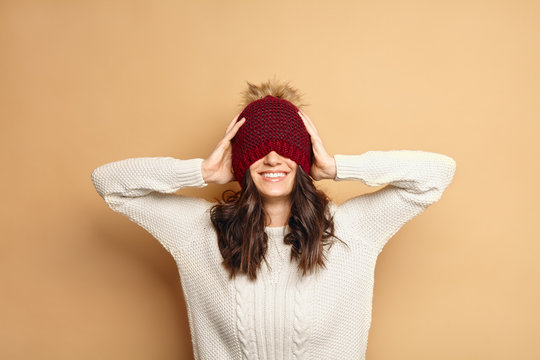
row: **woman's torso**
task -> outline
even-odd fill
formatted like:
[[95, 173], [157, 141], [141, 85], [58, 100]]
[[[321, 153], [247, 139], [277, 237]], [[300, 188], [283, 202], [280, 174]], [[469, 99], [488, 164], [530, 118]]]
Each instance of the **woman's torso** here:
[[365, 353], [370, 325], [375, 263], [378, 252], [349, 231], [346, 218], [335, 217], [336, 235], [350, 246], [347, 247], [337, 240], [327, 251], [326, 268], [315, 273], [302, 276], [296, 260], [290, 260], [290, 245], [283, 243], [284, 232], [288, 228], [266, 228], [269, 241], [266, 256], [269, 266], [263, 261], [256, 281], [249, 281], [246, 275], [239, 275], [231, 281], [227, 271], [222, 265], [216, 234], [207, 215], [190, 243], [180, 251], [172, 251], [177, 264], [187, 306], [194, 351], [196, 359], [351, 359], [356, 358]]

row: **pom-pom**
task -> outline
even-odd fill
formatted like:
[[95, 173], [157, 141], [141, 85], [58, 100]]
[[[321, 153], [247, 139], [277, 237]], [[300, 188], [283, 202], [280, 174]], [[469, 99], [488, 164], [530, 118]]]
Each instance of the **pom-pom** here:
[[241, 94], [242, 100], [240, 104], [241, 108], [244, 108], [252, 102], [263, 98], [268, 95], [270, 95], [289, 101], [301, 111], [307, 105], [302, 103], [302, 94], [288, 82], [281, 82], [274, 78], [275, 79], [270, 79], [258, 85], [248, 82], [247, 81], [248, 86]]

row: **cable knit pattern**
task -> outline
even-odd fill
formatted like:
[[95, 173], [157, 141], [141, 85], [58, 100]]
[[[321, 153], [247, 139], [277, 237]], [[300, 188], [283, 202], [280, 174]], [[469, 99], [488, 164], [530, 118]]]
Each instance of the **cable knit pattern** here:
[[294, 312], [294, 322], [293, 345], [293, 358], [299, 360], [303, 360], [308, 358], [306, 353], [308, 346], [309, 334], [311, 326], [310, 321], [310, 312], [309, 299], [311, 295], [311, 287], [313, 283], [313, 279], [315, 275], [304, 276], [304, 278], [297, 281], [297, 290], [295, 295]]
[[235, 280], [236, 290], [236, 308], [238, 337], [242, 350], [242, 359], [258, 359], [255, 341], [253, 338], [253, 327], [252, 323], [253, 317], [252, 309], [253, 297], [253, 290], [248, 277], [243, 274], [237, 276]]
[[398, 150], [378, 151], [372, 150], [359, 155], [335, 155], [337, 170], [336, 180], [358, 180], [369, 186], [389, 185], [376, 191], [354, 197], [339, 205], [331, 203], [331, 212], [334, 216], [336, 235], [350, 246], [345, 246], [338, 242], [328, 249], [326, 268], [302, 278], [296, 260], [290, 261], [291, 246], [283, 241], [289, 227], [265, 228], [269, 241], [267, 253], [268, 266], [263, 262], [257, 281], [251, 281], [243, 274], [231, 280], [223, 266], [216, 235], [209, 217], [209, 209], [214, 204], [204, 199], [175, 194], [181, 188], [206, 186], [201, 173], [202, 159], [178, 159], [170, 157], [149, 157], [125, 159], [105, 164], [95, 169], [91, 176], [95, 188], [111, 209], [123, 215], [149, 232], [173, 257], [177, 265], [186, 304], [195, 359], [262, 359], [319, 359], [323, 360], [365, 359], [371, 319], [375, 264], [378, 256], [391, 237], [405, 224], [438, 200], [453, 179], [456, 168], [455, 160], [445, 155], [417, 150]]

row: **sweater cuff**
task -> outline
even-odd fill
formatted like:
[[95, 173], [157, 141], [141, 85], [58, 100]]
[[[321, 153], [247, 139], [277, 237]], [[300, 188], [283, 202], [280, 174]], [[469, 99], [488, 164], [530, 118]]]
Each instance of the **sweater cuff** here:
[[357, 178], [358, 174], [362, 172], [360, 168], [362, 163], [360, 160], [361, 155], [346, 155], [336, 154], [334, 156], [336, 164], [336, 176], [333, 180], [338, 181]]
[[183, 160], [174, 158], [172, 158], [174, 169], [175, 178], [177, 183], [184, 187], [204, 187], [208, 185], [204, 180], [202, 174], [202, 170], [201, 166], [204, 159], [200, 158], [196, 158]]

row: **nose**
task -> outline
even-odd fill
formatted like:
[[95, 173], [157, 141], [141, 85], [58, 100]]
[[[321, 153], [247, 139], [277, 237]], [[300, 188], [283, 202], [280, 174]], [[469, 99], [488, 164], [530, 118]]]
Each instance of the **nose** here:
[[281, 164], [282, 162], [281, 156], [275, 151], [270, 151], [264, 158], [264, 164], [270, 166], [275, 166]]

